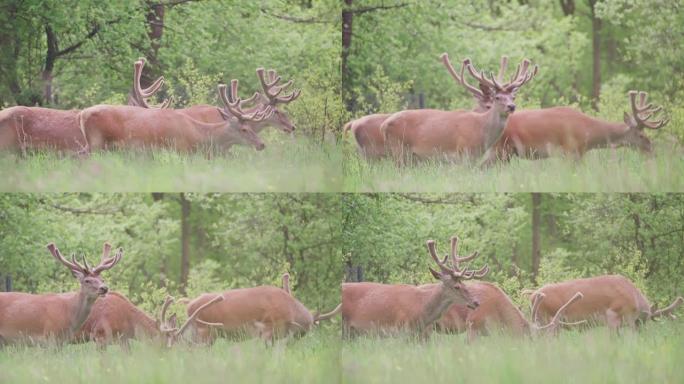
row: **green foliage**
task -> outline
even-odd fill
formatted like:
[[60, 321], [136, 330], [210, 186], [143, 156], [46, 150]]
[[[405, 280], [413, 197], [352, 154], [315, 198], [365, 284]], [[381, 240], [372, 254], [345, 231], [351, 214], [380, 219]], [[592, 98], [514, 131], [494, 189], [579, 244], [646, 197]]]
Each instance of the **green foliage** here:
[[518, 304], [527, 306], [527, 300], [519, 296], [520, 290], [569, 279], [607, 274], [621, 274], [631, 279], [654, 302], [663, 304], [682, 294], [684, 263], [681, 257], [684, 223], [681, 214], [683, 200], [681, 194], [598, 194], [543, 194], [540, 210], [541, 263], [536, 280], [532, 268], [532, 214], [529, 194], [351, 194], [342, 196], [342, 245], [347, 265], [362, 267], [365, 281], [419, 284], [433, 282], [427, 268], [433, 264], [424, 244], [429, 239], [436, 240], [439, 255], [448, 253], [449, 239], [454, 233], [460, 237], [460, 255], [467, 255], [475, 251], [480, 251], [479, 260], [472, 262], [473, 267], [488, 263], [492, 270], [485, 280], [494, 282], [507, 292]]

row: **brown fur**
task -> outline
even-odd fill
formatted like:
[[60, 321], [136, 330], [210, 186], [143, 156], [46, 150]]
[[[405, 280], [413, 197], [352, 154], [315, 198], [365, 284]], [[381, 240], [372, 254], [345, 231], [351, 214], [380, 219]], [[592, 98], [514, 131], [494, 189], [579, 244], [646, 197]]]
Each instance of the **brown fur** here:
[[384, 158], [386, 154], [385, 140], [380, 128], [381, 124], [392, 114], [372, 114], [360, 118], [347, 123], [344, 128], [344, 132], [351, 131], [356, 141], [359, 154], [367, 160], [374, 160]]
[[[219, 108], [211, 105], [202, 104], [200, 105], [195, 105], [185, 108], [176, 110], [198, 121], [206, 123], [219, 123], [225, 120], [219, 111]], [[245, 123], [257, 134], [265, 128], [270, 126], [277, 127], [282, 131], [286, 133], [290, 133], [294, 131], [294, 126], [290, 121], [287, 115], [282, 111], [276, 109], [271, 117], [259, 122], [253, 122], [249, 121]], [[246, 112], [250, 113], [254, 109], [246, 109]]]
[[94, 304], [88, 317], [75, 336], [75, 340], [89, 340], [94, 341], [101, 346], [117, 341], [127, 343], [129, 339], [144, 337], [149, 338], [160, 337], [159, 325], [155, 319], [149, 316], [130, 302], [124, 295], [116, 292], [111, 292], [99, 299]]
[[36, 107], [15, 106], [0, 111], [0, 150], [9, 150], [23, 153], [28, 149], [47, 150], [56, 150], [66, 152], [77, 152], [85, 147], [86, 141], [78, 125], [78, 118], [79, 110], [60, 110]]
[[178, 111], [166, 109], [144, 109], [136, 107], [124, 106], [99, 105], [83, 110], [80, 115], [81, 128], [88, 142], [89, 150], [96, 150], [117, 147], [168, 147], [183, 151], [189, 151], [196, 150], [199, 146], [213, 143], [225, 149], [234, 144], [251, 144], [258, 150], [264, 149], [264, 145], [258, 137], [249, 127], [234, 120], [217, 123], [204, 123], [193, 119]]
[[536, 291], [544, 294], [545, 298], [542, 302], [539, 309], [539, 315], [541, 319], [547, 319], [568, 299], [577, 291], [584, 293], [584, 299], [579, 303], [569, 308], [565, 314], [566, 321], [590, 320], [600, 324], [606, 324], [611, 328], [615, 329], [623, 325], [635, 326], [638, 321], [645, 321], [651, 317], [651, 308], [647, 299], [628, 278], [618, 275], [606, 275], [580, 279], [545, 285]]
[[[309, 331], [314, 323], [314, 317], [306, 307], [287, 292], [281, 288], [270, 286], [259, 286], [257, 287], [228, 290], [222, 293], [223, 300], [204, 310], [197, 316], [197, 320], [210, 323], [221, 323], [220, 331], [230, 334], [236, 334], [244, 332], [254, 336], [258, 336], [267, 341], [290, 335], [300, 335]], [[207, 342], [212, 340], [213, 336], [210, 328], [200, 322], [195, 321], [193, 325], [197, 332], [197, 337], [199, 341]], [[205, 293], [194, 299], [188, 304], [187, 309], [188, 315], [197, 308], [220, 293]]]

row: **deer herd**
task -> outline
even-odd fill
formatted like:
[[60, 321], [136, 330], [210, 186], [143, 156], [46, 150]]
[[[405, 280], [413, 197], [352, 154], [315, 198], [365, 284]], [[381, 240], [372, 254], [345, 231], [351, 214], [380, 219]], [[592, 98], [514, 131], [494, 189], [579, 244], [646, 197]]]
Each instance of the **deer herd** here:
[[[442, 159], [451, 160], [465, 158], [480, 160], [480, 165], [489, 165], [498, 160], [507, 161], [513, 156], [534, 159], [545, 158], [557, 153], [579, 158], [588, 151], [595, 148], [632, 147], [647, 153], [651, 151], [651, 143], [643, 129], [659, 129], [668, 123], [667, 119], [654, 119], [663, 109], [647, 102], [647, 93], [634, 91], [628, 93], [632, 113], [625, 112], [623, 122], [609, 122], [595, 118], [569, 107], [557, 107], [516, 111], [515, 98], [518, 90], [533, 79], [539, 70], [536, 64], [531, 70], [529, 60], [524, 59], [508, 82], [504, 80], [509, 58], [502, 57], [497, 76], [476, 70], [470, 59], [463, 60], [460, 71], [456, 71], [445, 52], [441, 57], [442, 62], [453, 79], [470, 93], [477, 102], [472, 110], [445, 111], [432, 109], [406, 110], [391, 114], [373, 114], [348, 122], [342, 130], [346, 133], [352, 131], [360, 155], [368, 160], [392, 158], [400, 165], [427, 159]], [[477, 87], [469, 84], [466, 72], [478, 83]]]
[[669, 306], [659, 310], [650, 305], [647, 299], [627, 278], [617, 275], [607, 275], [546, 285], [536, 290], [522, 292], [530, 295], [531, 313], [528, 320], [503, 290], [491, 283], [477, 280], [486, 276], [489, 271], [487, 264], [478, 269], [470, 269], [462, 264], [477, 257], [479, 252], [463, 257], [458, 255], [458, 239], [455, 235], [451, 240], [451, 251], [440, 260], [433, 240], [427, 241], [427, 249], [438, 269], [428, 268], [438, 283], [420, 285], [368, 283], [343, 283], [341, 287], [341, 304], [327, 314], [312, 313], [291, 293], [288, 274], [283, 275], [282, 286], [261, 286], [201, 294], [194, 299], [179, 300], [186, 308], [187, 320], [179, 327], [175, 313], [167, 317], [167, 311], [174, 301], [169, 295], [162, 305], [159, 316], [155, 319], [138, 308], [122, 294], [110, 291], [100, 274], [116, 266], [124, 252], [121, 248], [110, 258], [111, 244], [104, 243], [101, 263], [91, 268], [84, 255], [80, 263], [73, 254], [70, 260], [65, 258], [53, 243], [47, 246], [52, 256], [69, 269], [81, 286], [78, 292], [47, 294], [33, 294], [13, 292], [0, 293], [0, 345], [15, 343], [41, 344], [50, 341], [60, 344], [94, 341], [101, 348], [116, 341], [127, 349], [131, 339], [148, 339], [168, 348], [182, 340], [209, 345], [219, 336], [260, 338], [269, 345], [278, 339], [301, 336], [312, 330], [320, 321], [328, 320], [341, 313], [344, 337], [366, 334], [392, 335], [399, 331], [410, 332], [424, 339], [434, 330], [449, 333], [466, 333], [469, 341], [492, 332], [500, 331], [519, 336], [554, 334], [562, 327], [604, 324], [616, 331], [623, 325], [634, 328], [648, 320], [674, 316], [673, 312], [684, 302], [680, 296]]
[[230, 89], [222, 83], [218, 87], [218, 95], [222, 106], [196, 105], [181, 109], [170, 108], [171, 98], [156, 107], [147, 101], [163, 86], [164, 78], [160, 77], [146, 89], [141, 86], [140, 81], [145, 62], [142, 58], [134, 63], [134, 76], [133, 89], [129, 95], [128, 105], [97, 105], [81, 110], [60, 110], [37, 107], [16, 106], [0, 111], [0, 149], [15, 151], [24, 154], [29, 150], [55, 150], [68, 153], [88, 154], [92, 151], [120, 148], [145, 148], [166, 147], [188, 152], [207, 147], [215, 147], [224, 151], [235, 145], [251, 146], [260, 151], [266, 147], [257, 133], [268, 126], [279, 127], [283, 132], [292, 133], [296, 128], [281, 107], [299, 98], [301, 90], [294, 90], [288, 94], [282, 93], [293, 84], [292, 80], [281, 84], [281, 78], [275, 70], [256, 69], [256, 73], [263, 91], [243, 100], [238, 96], [238, 80], [232, 79]]

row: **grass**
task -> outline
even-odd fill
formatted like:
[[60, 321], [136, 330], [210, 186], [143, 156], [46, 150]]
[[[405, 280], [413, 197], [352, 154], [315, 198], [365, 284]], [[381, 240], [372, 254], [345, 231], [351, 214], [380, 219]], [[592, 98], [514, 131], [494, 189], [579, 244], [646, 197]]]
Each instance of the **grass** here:
[[230, 153], [209, 158], [206, 153], [182, 154], [172, 150], [98, 152], [85, 159], [45, 152], [30, 153], [25, 159], [13, 154], [0, 154], [0, 191], [9, 192], [21, 191], [36, 192], [165, 192], [195, 191], [200, 192], [333, 192], [342, 190], [341, 168], [342, 152], [333, 144], [320, 145], [302, 137], [271, 140], [265, 140], [267, 147], [259, 152], [247, 147], [232, 147]]
[[318, 329], [300, 339], [277, 344], [273, 347], [266, 347], [264, 343], [255, 339], [242, 342], [228, 342], [220, 339], [210, 347], [176, 346], [168, 350], [143, 343], [133, 342], [130, 352], [125, 352], [118, 346], [110, 346], [103, 352], [97, 350], [94, 343], [66, 346], [60, 350], [53, 347], [48, 348], [11, 346], [0, 350], [0, 383], [179, 383], [183, 384], [222, 383], [333, 383], [340, 382], [339, 355], [340, 351], [339, 336], [331, 330]]
[[628, 149], [591, 151], [580, 160], [558, 157], [541, 160], [529, 160], [514, 158], [508, 163], [499, 163], [487, 169], [481, 169], [471, 164], [457, 164], [434, 161], [427, 161], [414, 166], [399, 168], [389, 159], [370, 163], [359, 157], [354, 150], [345, 147], [344, 189], [349, 192], [556, 192], [678, 192], [684, 190], [684, 158], [681, 148], [663, 144], [653, 149], [655, 154], [649, 157]]
[[478, 338], [473, 344], [467, 345], [463, 335], [435, 335], [427, 342], [413, 341], [407, 338], [359, 338], [345, 343], [342, 350], [342, 376], [345, 383], [601, 383], [680, 383], [684, 375], [684, 322], [672, 323], [651, 323], [638, 332], [626, 331], [619, 335], [611, 335], [606, 328], [596, 328], [584, 331], [563, 331], [558, 336], [531, 340], [498, 335]]

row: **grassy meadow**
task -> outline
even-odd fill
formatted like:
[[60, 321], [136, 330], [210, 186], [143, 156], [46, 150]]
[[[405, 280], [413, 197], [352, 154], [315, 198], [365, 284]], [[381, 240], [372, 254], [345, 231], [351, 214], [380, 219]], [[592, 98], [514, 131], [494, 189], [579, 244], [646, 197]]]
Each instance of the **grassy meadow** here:
[[612, 150], [608, 149], [591, 151], [579, 160], [561, 156], [540, 160], [530, 160], [514, 157], [508, 163], [500, 162], [486, 169], [479, 168], [476, 163], [452, 163], [436, 161], [426, 161], [413, 166], [399, 167], [390, 159], [372, 162], [367, 162], [357, 154], [355, 146], [347, 145], [345, 149], [344, 183], [346, 191], [363, 192], [581, 192], [670, 192], [684, 190], [684, 157], [681, 147], [663, 143], [654, 146], [653, 155], [644, 155], [628, 149]]
[[408, 338], [358, 338], [344, 344], [342, 351], [342, 374], [344, 383], [416, 383], [420, 382], [443, 383], [670, 383], [682, 382], [684, 375], [684, 324], [680, 321], [668, 323], [651, 323], [637, 332], [625, 330], [620, 335], [613, 335], [604, 327], [581, 331], [562, 331], [558, 336], [535, 339], [519, 339], [511, 336], [497, 335], [482, 337], [467, 345], [464, 335], [448, 335], [434, 334], [428, 342], [415, 341]]
[[342, 189], [341, 169], [342, 153], [335, 145], [314, 143], [303, 137], [269, 139], [265, 138], [266, 148], [262, 151], [257, 151], [250, 147], [234, 146], [229, 153], [209, 156], [208, 151], [191, 154], [184, 154], [173, 150], [157, 149], [150, 151], [123, 151], [97, 152], [86, 158], [43, 152], [29, 153], [24, 159], [18, 155], [4, 153], [0, 154], [0, 192], [48, 192], [52, 191], [95, 192], [205, 192], [209, 191], [238, 192], [334, 192]]
[[333, 383], [340, 382], [339, 356], [340, 352], [339, 336], [331, 330], [318, 329], [300, 339], [276, 343], [272, 348], [257, 339], [238, 342], [219, 340], [212, 346], [176, 346], [168, 350], [147, 343], [133, 342], [129, 353], [118, 346], [110, 346], [104, 351], [99, 351], [93, 343], [66, 346], [60, 349], [53, 347], [42, 348], [38, 347], [10, 346], [0, 349], [0, 383], [191, 383], [195, 384], [210, 383]]

